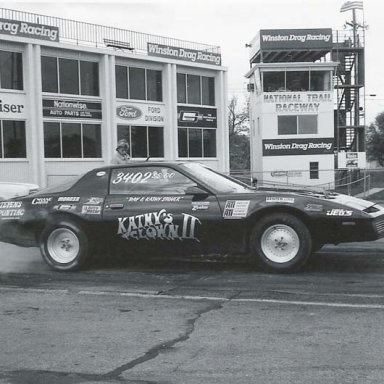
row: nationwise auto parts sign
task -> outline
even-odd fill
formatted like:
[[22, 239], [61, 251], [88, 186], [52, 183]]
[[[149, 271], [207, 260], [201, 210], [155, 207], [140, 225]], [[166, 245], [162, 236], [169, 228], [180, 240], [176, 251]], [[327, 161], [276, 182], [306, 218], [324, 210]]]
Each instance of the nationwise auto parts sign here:
[[263, 156], [274, 156], [297, 155], [317, 155], [334, 154], [334, 138], [308, 138], [302, 139], [296, 138], [298, 139], [266, 139], [262, 141], [263, 149]]
[[260, 30], [260, 49], [268, 50], [291, 49], [332, 49], [332, 28], [324, 28], [322, 29], [284, 29]]

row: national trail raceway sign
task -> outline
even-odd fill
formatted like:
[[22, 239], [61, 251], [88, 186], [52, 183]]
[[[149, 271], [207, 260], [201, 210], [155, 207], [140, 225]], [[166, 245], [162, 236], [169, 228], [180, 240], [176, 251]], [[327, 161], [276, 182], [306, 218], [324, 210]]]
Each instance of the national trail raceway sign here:
[[274, 156], [297, 155], [317, 155], [334, 154], [334, 138], [307, 138], [305, 139], [267, 139], [262, 141], [263, 149], [263, 156]]
[[177, 106], [178, 124], [179, 127], [194, 127], [213, 128], [217, 128], [217, 110], [213, 108], [191, 107], [181, 106]]
[[184, 48], [152, 43], [147, 43], [147, 47], [148, 55], [151, 56], [165, 57], [167, 58], [186, 61], [194, 62], [206, 64], [211, 64], [219, 66], [221, 65], [221, 54], [213, 53], [201, 50], [197, 50]]

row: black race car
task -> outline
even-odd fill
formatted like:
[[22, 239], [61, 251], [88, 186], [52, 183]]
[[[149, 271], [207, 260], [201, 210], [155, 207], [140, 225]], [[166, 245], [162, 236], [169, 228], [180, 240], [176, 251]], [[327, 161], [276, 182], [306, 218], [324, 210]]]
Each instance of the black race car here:
[[384, 208], [371, 202], [335, 193], [302, 189], [304, 190], [254, 188], [193, 162], [133, 162], [129, 165], [98, 168], [68, 183], [46, 189], [25, 197], [12, 199], [0, 202], [0, 240], [22, 246], [39, 246], [43, 257], [50, 267], [60, 271], [75, 270], [85, 265], [97, 248], [111, 248], [117, 245], [128, 253], [140, 249], [149, 249], [206, 253], [219, 252], [239, 254], [249, 251], [264, 269], [271, 271], [289, 271], [297, 269], [305, 263], [311, 253], [319, 249], [326, 243], [352, 242], [374, 240], [384, 236]]

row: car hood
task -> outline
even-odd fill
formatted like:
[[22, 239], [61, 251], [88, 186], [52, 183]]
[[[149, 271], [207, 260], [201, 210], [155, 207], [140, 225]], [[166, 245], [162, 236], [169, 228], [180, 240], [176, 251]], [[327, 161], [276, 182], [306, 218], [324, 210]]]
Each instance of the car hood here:
[[337, 193], [329, 191], [319, 190], [305, 189], [295, 188], [289, 187], [291, 188], [278, 188], [274, 189], [268, 188], [269, 189], [259, 188], [265, 191], [275, 192], [280, 193], [291, 193], [300, 195], [324, 200], [347, 206], [354, 209], [359, 210], [364, 210], [376, 204], [375, 203], [367, 200], [365, 200], [351, 196]]
[[332, 195], [332, 201], [339, 203], [358, 210], [363, 210], [372, 206], [376, 204], [375, 203], [370, 201], [365, 200], [351, 196], [340, 194], [334, 194], [336, 195]]

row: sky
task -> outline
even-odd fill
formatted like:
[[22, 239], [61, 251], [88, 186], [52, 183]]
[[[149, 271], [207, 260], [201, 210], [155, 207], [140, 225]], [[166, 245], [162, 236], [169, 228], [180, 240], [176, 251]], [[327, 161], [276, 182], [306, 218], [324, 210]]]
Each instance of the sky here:
[[[1, 7], [109, 26], [145, 33], [160, 35], [173, 38], [220, 46], [223, 64], [228, 70], [228, 85], [229, 97], [236, 96], [241, 100], [245, 99], [247, 79], [243, 76], [249, 69], [249, 50], [245, 47], [260, 29], [310, 28], [331, 28], [335, 30], [343, 30], [344, 23], [352, 19], [352, 11], [340, 13], [340, 9], [345, 0], [136, 0], [114, 1], [51, 1], [0, 2]], [[366, 124], [370, 124], [378, 113], [384, 112], [384, 77], [383, 73], [384, 63], [384, 2], [380, 0], [363, 0], [364, 12], [357, 10], [357, 18], [359, 22], [365, 22], [368, 26], [365, 38], [366, 86], [364, 92], [368, 95], [366, 99]]]

